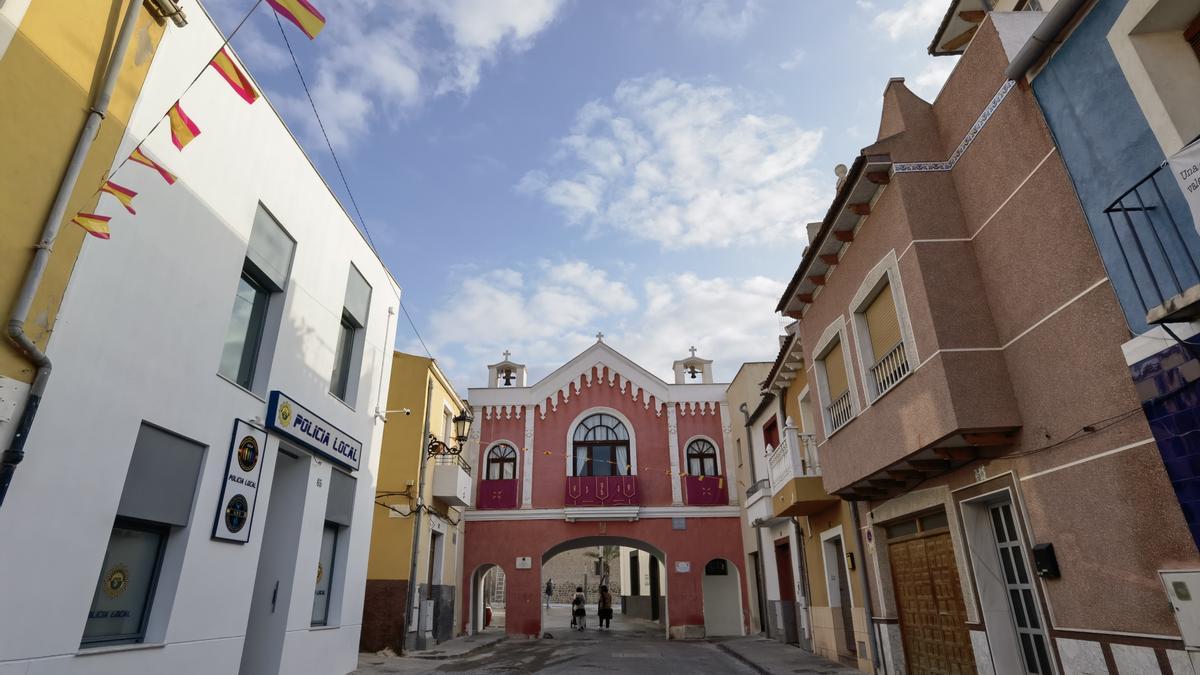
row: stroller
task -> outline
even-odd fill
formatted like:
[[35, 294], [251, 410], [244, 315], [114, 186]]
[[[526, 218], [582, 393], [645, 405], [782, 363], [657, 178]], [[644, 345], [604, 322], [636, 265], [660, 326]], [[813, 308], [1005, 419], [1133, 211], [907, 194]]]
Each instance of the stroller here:
[[571, 627], [582, 632], [586, 627], [586, 614], [584, 606], [585, 600], [582, 587], [577, 587], [577, 592], [571, 603], [572, 609], [572, 614]]

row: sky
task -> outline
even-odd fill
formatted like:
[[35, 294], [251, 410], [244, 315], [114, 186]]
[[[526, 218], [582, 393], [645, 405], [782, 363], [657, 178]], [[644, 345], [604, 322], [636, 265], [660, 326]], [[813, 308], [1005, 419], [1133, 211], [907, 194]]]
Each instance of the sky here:
[[[608, 344], [670, 382], [672, 361], [686, 357], [691, 346], [713, 361], [717, 381], [729, 381], [744, 361], [772, 361], [784, 321], [773, 310], [806, 245], [806, 223], [822, 218], [834, 193], [834, 165], [849, 162], [876, 138], [883, 91], [889, 77], [902, 76], [916, 93], [932, 102], [956, 61], [925, 51], [949, 0], [309, 0], [328, 18], [327, 28], [312, 42], [290, 24], [283, 24], [323, 124], [323, 135], [269, 6], [259, 4], [231, 44], [350, 212], [354, 211], [325, 141], [331, 142], [377, 250], [403, 289], [403, 301], [425, 346], [401, 314], [395, 347], [415, 354], [431, 352], [459, 390], [486, 385], [486, 367], [509, 349], [534, 382], [594, 343], [600, 331]], [[210, 0], [205, 6], [228, 35], [256, 0]]]

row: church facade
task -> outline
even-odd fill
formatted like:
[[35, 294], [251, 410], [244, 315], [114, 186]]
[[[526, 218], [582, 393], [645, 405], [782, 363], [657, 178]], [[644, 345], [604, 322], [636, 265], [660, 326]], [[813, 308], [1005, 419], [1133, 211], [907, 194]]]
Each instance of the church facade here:
[[469, 590], [461, 628], [472, 633], [483, 627], [482, 577], [494, 567], [502, 568], [506, 577], [506, 631], [511, 635], [543, 635], [543, 564], [559, 553], [584, 547], [612, 545], [657, 569], [648, 609], [663, 626], [664, 635], [675, 639], [744, 634], [746, 612], [738, 499], [725, 385], [712, 382], [711, 362], [694, 355], [674, 363], [674, 383], [665, 382], [598, 339], [595, 344], [535, 384], [527, 384], [525, 366], [507, 359], [489, 366], [488, 387], [471, 389], [468, 398], [476, 421], [467, 450], [473, 463], [473, 507], [464, 514], [463, 588]]

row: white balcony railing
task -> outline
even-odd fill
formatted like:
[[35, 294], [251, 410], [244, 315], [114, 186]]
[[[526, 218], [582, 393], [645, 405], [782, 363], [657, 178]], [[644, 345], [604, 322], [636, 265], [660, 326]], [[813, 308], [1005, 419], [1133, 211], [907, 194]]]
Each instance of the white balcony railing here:
[[770, 456], [770, 474], [773, 495], [783, 488], [794, 478], [820, 476], [820, 469], [815, 441], [812, 434], [800, 433], [790, 418], [785, 423], [784, 434], [779, 446], [773, 450]]
[[904, 343], [900, 342], [885, 354], [871, 369], [875, 387], [875, 396], [878, 397], [887, 391], [904, 377], [909, 371], [909, 365], [904, 347]]
[[850, 421], [853, 415], [853, 409], [851, 401], [849, 388], [829, 404], [826, 409], [830, 423], [830, 433], [840, 428]]

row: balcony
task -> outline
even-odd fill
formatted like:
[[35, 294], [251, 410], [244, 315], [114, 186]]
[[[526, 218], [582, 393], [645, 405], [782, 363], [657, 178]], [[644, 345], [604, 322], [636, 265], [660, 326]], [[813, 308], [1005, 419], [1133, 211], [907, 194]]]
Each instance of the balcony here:
[[826, 407], [831, 429], [835, 431], [846, 425], [850, 421], [853, 416], [853, 408], [849, 388]]
[[434, 455], [433, 485], [432, 496], [452, 506], [463, 507], [470, 505], [471, 485], [471, 466], [458, 454], [444, 453]]
[[812, 435], [799, 433], [789, 419], [780, 446], [774, 449], [769, 458], [771, 478], [772, 515], [776, 517], [791, 517], [812, 515], [838, 503], [840, 498], [829, 495], [824, 489], [819, 466], [816, 444]]
[[637, 506], [640, 502], [636, 476], [568, 476], [566, 480], [565, 507], [592, 507]]
[[747, 522], [750, 527], [766, 527], [778, 522], [774, 517], [770, 496], [770, 480], [762, 479], [753, 484], [747, 491], [746, 505], [745, 509]]
[[704, 506], [725, 505], [729, 504], [728, 490], [724, 478], [717, 476], [689, 476], [684, 477], [685, 503], [690, 506]]
[[899, 382], [910, 370], [904, 343], [900, 342], [883, 356], [870, 370], [873, 379], [875, 396], [881, 396]]
[[476, 509], [518, 509], [520, 488], [518, 479], [498, 479], [479, 481]]
[[[1164, 164], [1130, 188], [1105, 209], [1109, 228], [1109, 234], [1115, 243], [1110, 247], [1099, 241], [1109, 273], [1116, 280], [1131, 279], [1136, 298], [1120, 295], [1131, 325], [1136, 326], [1143, 320], [1148, 324], [1187, 321], [1200, 317], [1200, 243], [1195, 232], [1200, 215], [1192, 213], [1168, 166]], [[1133, 308], [1127, 306], [1135, 299], [1141, 305]]]

